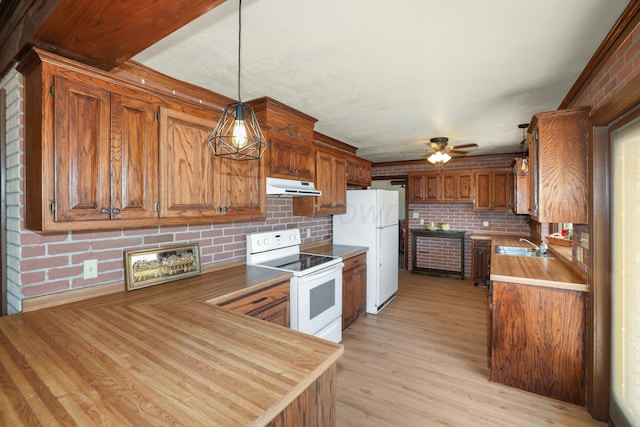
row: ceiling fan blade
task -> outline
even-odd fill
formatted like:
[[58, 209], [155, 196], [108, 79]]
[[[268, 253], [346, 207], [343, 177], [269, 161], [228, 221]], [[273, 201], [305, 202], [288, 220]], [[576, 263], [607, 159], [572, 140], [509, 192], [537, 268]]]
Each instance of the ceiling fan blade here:
[[469, 143], [471, 144], [466, 144], [458, 145], [450, 147], [451, 150], [470, 149], [479, 147], [478, 144], [474, 143]]

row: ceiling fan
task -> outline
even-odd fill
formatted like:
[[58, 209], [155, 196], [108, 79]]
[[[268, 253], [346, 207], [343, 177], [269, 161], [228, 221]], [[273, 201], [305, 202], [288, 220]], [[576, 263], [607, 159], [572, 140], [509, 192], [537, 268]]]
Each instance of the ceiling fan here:
[[435, 137], [430, 139], [428, 145], [431, 151], [427, 151], [427, 160], [434, 164], [439, 163], [443, 164], [449, 161], [453, 156], [466, 155], [468, 152], [478, 148], [478, 144], [472, 143], [453, 146], [448, 146], [448, 137]]

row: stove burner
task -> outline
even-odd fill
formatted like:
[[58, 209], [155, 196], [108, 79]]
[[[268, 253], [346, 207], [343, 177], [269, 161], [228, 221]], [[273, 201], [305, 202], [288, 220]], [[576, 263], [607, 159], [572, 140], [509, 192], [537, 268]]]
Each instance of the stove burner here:
[[261, 263], [260, 265], [274, 268], [278, 268], [290, 271], [298, 272], [310, 269], [334, 260], [334, 257], [311, 254], [303, 253], [284, 257]]

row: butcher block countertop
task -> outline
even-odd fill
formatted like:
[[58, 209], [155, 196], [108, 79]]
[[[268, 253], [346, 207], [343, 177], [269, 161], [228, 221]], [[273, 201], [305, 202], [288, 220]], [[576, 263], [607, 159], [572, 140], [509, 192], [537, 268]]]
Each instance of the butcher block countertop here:
[[0, 374], [2, 389], [0, 400], [0, 425], [133, 425], [236, 426], [265, 425], [291, 403], [325, 371], [332, 366], [343, 352], [342, 346], [219, 307], [207, 301], [222, 300], [249, 288], [264, 287], [289, 279], [290, 274], [280, 271], [241, 265], [189, 278], [128, 292], [122, 292], [40, 310], [0, 318]]
[[589, 288], [585, 277], [568, 266], [566, 262], [558, 257], [554, 258], [541, 258], [496, 254], [495, 247], [499, 245], [527, 247], [532, 247], [525, 242], [521, 242], [517, 236], [491, 236], [492, 243], [491, 252], [490, 280], [496, 281], [516, 283], [588, 292]]

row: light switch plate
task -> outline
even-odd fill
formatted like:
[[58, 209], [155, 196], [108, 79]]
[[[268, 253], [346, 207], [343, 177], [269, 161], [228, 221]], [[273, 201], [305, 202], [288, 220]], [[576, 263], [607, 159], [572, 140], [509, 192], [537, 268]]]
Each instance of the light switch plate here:
[[413, 212], [413, 217], [414, 219], [418, 219], [419, 217], [419, 212]]
[[89, 259], [91, 260], [87, 260], [83, 261], [83, 277], [85, 280], [90, 279], [97, 278], [98, 276], [98, 264], [97, 259]]

